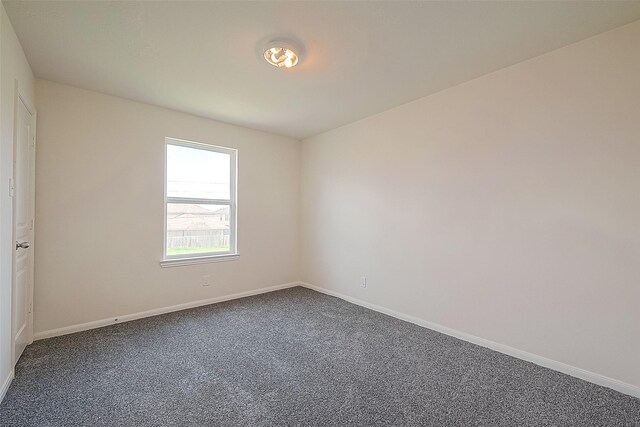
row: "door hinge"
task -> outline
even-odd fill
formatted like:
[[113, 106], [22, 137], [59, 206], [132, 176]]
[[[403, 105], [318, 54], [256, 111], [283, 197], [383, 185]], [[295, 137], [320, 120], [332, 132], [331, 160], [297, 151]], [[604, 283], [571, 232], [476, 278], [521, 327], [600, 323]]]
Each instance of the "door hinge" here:
[[9, 178], [9, 195], [10, 197], [14, 197], [15, 193], [15, 187], [14, 180], [13, 178]]
[[29, 230], [33, 230], [34, 226], [34, 221], [35, 220], [31, 219], [29, 225]]

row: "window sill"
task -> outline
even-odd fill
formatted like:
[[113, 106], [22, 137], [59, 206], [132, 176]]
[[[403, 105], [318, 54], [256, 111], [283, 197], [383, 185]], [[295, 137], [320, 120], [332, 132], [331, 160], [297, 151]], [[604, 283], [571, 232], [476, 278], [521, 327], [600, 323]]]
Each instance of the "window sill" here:
[[160, 261], [160, 266], [164, 268], [182, 266], [206, 263], [233, 261], [239, 259], [239, 255], [237, 252], [236, 254], [214, 255], [198, 257], [189, 257], [181, 258], [165, 259]]

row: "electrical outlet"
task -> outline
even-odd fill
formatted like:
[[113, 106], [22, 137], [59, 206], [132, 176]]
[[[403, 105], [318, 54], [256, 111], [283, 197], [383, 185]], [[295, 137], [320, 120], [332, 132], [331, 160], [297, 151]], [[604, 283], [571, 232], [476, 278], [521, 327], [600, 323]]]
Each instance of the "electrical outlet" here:
[[361, 276], [361, 287], [363, 288], [367, 288], [367, 279], [364, 275], [362, 278]]
[[204, 287], [208, 287], [210, 284], [210, 275], [203, 275], [202, 280], [202, 286]]

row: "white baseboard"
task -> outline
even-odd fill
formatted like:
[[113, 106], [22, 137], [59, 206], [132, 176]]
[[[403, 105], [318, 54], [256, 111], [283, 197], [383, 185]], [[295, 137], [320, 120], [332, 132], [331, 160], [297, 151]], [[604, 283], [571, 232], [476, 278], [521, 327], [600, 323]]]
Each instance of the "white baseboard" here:
[[[327, 289], [303, 282], [293, 282], [229, 295], [175, 305], [122, 316], [94, 321], [36, 333], [33, 339], [38, 340], [87, 330], [172, 312], [216, 303], [260, 294], [297, 286], [302, 286], [373, 310], [441, 333], [515, 357], [598, 385], [604, 386], [628, 395], [640, 398], [640, 387], [631, 384], [531, 353], [498, 343], [447, 327], [371, 303]], [[13, 370], [0, 389], [0, 403], [13, 378]]]
[[5, 396], [14, 377], [15, 371], [12, 369], [6, 379], [5, 379], [0, 387], [0, 403], [2, 402]]
[[266, 293], [292, 287], [299, 286], [299, 282], [293, 282], [234, 294], [201, 300], [165, 307], [150, 310], [111, 318], [103, 319], [35, 333], [34, 340], [38, 340], [102, 327], [172, 312], [203, 306], [225, 301]]
[[599, 385], [603, 386], [634, 397], [640, 398], [640, 387], [618, 380], [544, 357], [485, 339], [412, 316], [402, 313], [333, 291], [300, 281], [301, 286], [332, 296], [342, 299], [349, 302], [438, 332], [520, 359]]

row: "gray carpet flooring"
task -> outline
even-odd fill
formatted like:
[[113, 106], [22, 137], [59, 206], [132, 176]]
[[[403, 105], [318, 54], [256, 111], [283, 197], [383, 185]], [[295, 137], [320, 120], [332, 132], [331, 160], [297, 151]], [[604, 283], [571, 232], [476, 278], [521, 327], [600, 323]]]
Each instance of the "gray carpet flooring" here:
[[27, 348], [16, 368], [16, 377], [0, 407], [0, 426], [341, 426], [640, 426], [640, 400], [610, 390], [303, 288], [294, 288], [35, 342]]

